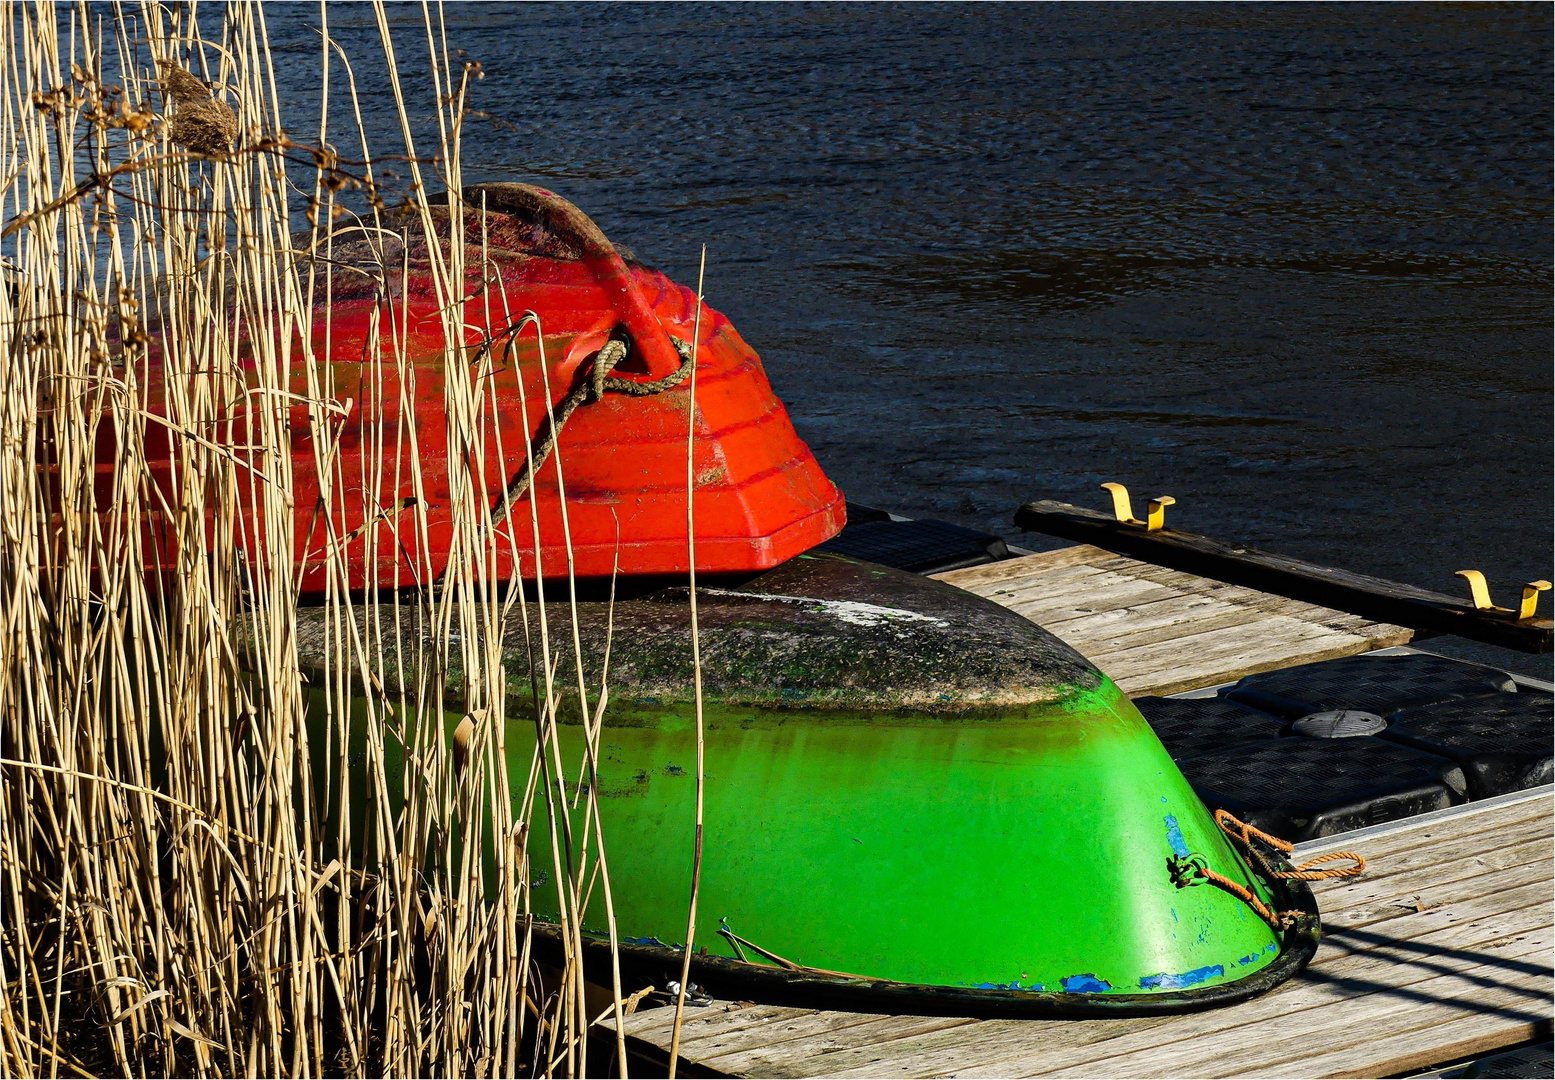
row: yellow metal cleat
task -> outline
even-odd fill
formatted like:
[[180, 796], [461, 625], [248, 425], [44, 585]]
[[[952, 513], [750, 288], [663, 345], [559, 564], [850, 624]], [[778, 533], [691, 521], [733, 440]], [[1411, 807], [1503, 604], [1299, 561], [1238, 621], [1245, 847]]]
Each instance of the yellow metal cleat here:
[[1100, 485], [1112, 495], [1115, 520], [1123, 524], [1143, 527], [1148, 531], [1157, 531], [1164, 527], [1165, 507], [1175, 505], [1176, 500], [1170, 496], [1162, 496], [1147, 503], [1147, 520], [1141, 521], [1133, 516], [1130, 494], [1124, 485], [1113, 482], [1107, 482]]
[[1533, 618], [1536, 613], [1539, 594], [1553, 588], [1550, 581], [1538, 580], [1524, 584], [1519, 607], [1516, 611], [1494, 605], [1491, 600], [1487, 583], [1482, 573], [1476, 570], [1459, 570], [1456, 575], [1464, 578], [1469, 584], [1474, 605], [1477, 610], [1516, 618], [1520, 620]]

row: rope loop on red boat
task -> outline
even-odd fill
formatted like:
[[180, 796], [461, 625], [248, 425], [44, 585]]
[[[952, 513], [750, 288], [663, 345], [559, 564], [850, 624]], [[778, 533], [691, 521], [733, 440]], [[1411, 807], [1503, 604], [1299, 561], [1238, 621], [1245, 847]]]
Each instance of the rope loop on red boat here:
[[[1293, 853], [1294, 845], [1245, 823], [1222, 809], [1215, 812], [1216, 823], [1243, 855], [1255, 873], [1266, 881], [1287, 880], [1313, 881], [1350, 878], [1364, 871], [1366, 864], [1364, 857], [1353, 852], [1334, 852], [1319, 856], [1289, 870], [1275, 870], [1259, 845], [1263, 845], [1281, 857]], [[1179, 889], [1207, 883], [1235, 897], [1247, 905], [1277, 933], [1283, 933], [1308, 915], [1304, 912], [1292, 910], [1276, 912], [1263, 903], [1250, 889], [1210, 869], [1204, 856], [1195, 853], [1184, 856], [1173, 856], [1168, 859], [1168, 870], [1172, 883]], [[1323, 869], [1312, 868], [1338, 860], [1350, 860], [1352, 865]]]
[[[638, 397], [652, 396], [674, 388], [690, 376], [693, 364], [693, 354], [690, 344], [670, 334], [671, 341], [682, 362], [679, 369], [659, 379], [645, 382], [613, 376], [612, 372], [629, 354], [629, 342], [620, 336], [612, 336], [596, 354], [586, 372], [581, 371], [571, 390], [542, 420], [529, 446], [529, 463], [522, 469], [493, 509], [494, 517], [500, 517], [511, 504], [521, 499], [528, 490], [532, 478], [551, 454], [566, 422], [580, 406], [601, 400], [608, 391]], [[517, 339], [516, 333], [509, 340], [507, 351], [511, 351]]]

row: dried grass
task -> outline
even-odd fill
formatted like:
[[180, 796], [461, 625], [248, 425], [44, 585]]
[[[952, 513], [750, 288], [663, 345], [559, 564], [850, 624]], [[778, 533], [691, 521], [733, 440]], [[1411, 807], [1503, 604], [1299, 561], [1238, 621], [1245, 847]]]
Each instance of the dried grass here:
[[[402, 640], [399, 595], [350, 593], [351, 558], [396, 558], [403, 529], [426, 535], [425, 498], [406, 510], [397, 493], [420, 487], [415, 431], [379, 436], [360, 477], [342, 476], [328, 417], [339, 414], [330, 365], [308, 345], [331, 318], [331, 228], [354, 192], [362, 237], [376, 244], [387, 229], [353, 79], [325, 25], [318, 146], [287, 138], [260, 8], [236, 3], [196, 26], [193, 5], [114, 7], [115, 17], [43, 3], [0, 5], [0, 221], [4, 221], [0, 393], [0, 905], [0, 1075], [581, 1075], [589, 1020], [576, 950], [589, 881], [612, 903], [596, 796], [569, 803], [563, 776], [595, 765], [605, 672], [573, 672], [584, 715], [595, 717], [585, 762], [564, 762], [555, 735], [558, 698], [546, 611], [533, 650], [545, 678], [534, 718], [541, 736], [526, 786], [515, 800], [505, 760], [500, 642], [511, 617], [528, 624], [523, 590], [497, 591], [498, 545], [521, 530], [494, 528], [483, 455], [495, 403], [480, 365], [448, 362], [445, 402], [453, 471], [454, 557], [436, 589], [423, 589], [418, 640]], [[289, 411], [301, 402], [310, 414], [327, 512], [320, 515], [331, 663], [312, 686], [298, 666]], [[435, 9], [423, 8], [425, 53], [436, 93], [437, 147], [416, 147], [383, 6], [375, 8], [412, 176], [408, 211], [430, 229], [429, 189], [460, 190], [460, 141], [470, 72], [451, 64]], [[559, 982], [542, 986], [531, 958], [529, 827], [555, 829], [551, 872], [569, 951]], [[420, 672], [462, 668], [466, 716], [451, 747], [444, 737], [441, 683], [384, 678], [386, 655], [431, 651]], [[447, 342], [465, 342], [463, 215], [454, 215], [455, 242], [432, 256]], [[400, 355], [404, 311], [383, 288], [383, 337], [367, 364], [385, 387], [414, 377]], [[364, 490], [365, 539], [342, 534], [346, 479]], [[357, 170], [328, 145], [343, 89]], [[306, 209], [314, 259], [296, 259], [292, 217]], [[148, 445], [171, 443], [171, 478], [158, 486]], [[313, 169], [311, 192], [288, 183], [286, 160]], [[175, 568], [159, 575], [158, 537], [168, 538]], [[388, 767], [403, 746], [403, 777]]]

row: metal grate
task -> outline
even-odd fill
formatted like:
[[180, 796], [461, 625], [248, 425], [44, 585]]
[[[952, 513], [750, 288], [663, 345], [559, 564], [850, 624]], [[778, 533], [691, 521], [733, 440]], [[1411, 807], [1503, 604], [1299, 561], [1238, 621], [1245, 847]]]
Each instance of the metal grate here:
[[1134, 702], [1173, 759], [1177, 761], [1223, 751], [1233, 746], [1276, 738], [1281, 734], [1284, 724], [1279, 719], [1224, 698], [1193, 698], [1139, 697]]
[[1462, 771], [1452, 761], [1372, 737], [1336, 740], [1291, 737], [1235, 747], [1181, 762], [1179, 767], [1209, 808], [1227, 810], [1242, 820], [1290, 841], [1302, 841], [1444, 808], [1458, 802], [1468, 789]]
[[929, 520], [874, 520], [852, 521], [850, 509], [850, 523], [838, 535], [816, 547], [814, 551], [832, 553], [917, 573], [933, 573], [997, 560], [1006, 557], [1007, 551], [1003, 540], [995, 536], [948, 523]]

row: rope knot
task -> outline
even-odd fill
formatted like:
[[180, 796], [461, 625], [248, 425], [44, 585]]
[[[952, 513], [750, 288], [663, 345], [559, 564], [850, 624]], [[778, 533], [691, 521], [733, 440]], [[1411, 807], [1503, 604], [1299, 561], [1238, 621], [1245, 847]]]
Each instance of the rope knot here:
[[1173, 855], [1167, 859], [1169, 877], [1173, 885], [1179, 889], [1187, 888], [1202, 883], [1208, 871], [1207, 861], [1202, 854], [1192, 853], [1187, 856]]

